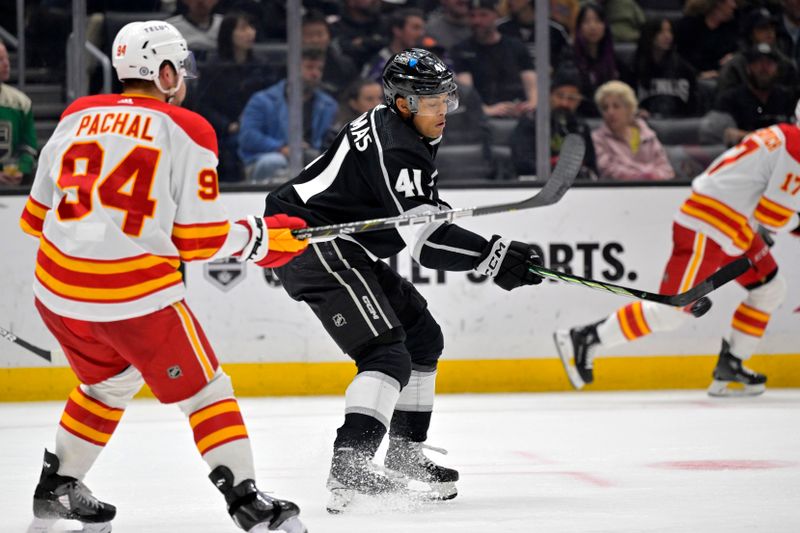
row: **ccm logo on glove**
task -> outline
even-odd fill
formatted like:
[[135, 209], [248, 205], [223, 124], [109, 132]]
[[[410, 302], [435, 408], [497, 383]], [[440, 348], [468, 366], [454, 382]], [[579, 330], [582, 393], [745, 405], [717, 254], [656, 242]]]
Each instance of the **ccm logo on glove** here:
[[497, 285], [506, 290], [510, 290], [525, 285], [532, 285], [541, 283], [543, 278], [529, 270], [529, 265], [542, 265], [543, 261], [532, 246], [518, 241], [510, 241], [495, 235], [487, 246], [488, 250], [482, 257], [479, 264], [475, 269], [478, 273], [491, 277]]

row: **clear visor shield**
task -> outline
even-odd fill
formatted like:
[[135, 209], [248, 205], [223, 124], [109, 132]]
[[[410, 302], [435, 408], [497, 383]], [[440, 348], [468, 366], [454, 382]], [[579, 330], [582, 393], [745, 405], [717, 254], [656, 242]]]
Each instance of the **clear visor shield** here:
[[458, 108], [459, 102], [457, 92], [454, 90], [447, 93], [443, 93], [434, 95], [411, 95], [408, 97], [409, 107], [412, 113], [422, 116], [435, 116], [444, 115], [453, 112]]
[[198, 77], [198, 72], [197, 63], [194, 54], [190, 51], [188, 51], [186, 56], [181, 62], [180, 69], [184, 79], [193, 79]]

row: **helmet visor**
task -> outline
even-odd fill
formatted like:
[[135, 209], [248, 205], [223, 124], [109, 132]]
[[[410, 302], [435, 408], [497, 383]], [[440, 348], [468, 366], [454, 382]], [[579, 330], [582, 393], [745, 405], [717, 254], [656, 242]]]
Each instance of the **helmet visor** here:
[[459, 99], [455, 89], [449, 92], [432, 95], [413, 95], [408, 98], [410, 106], [412, 112], [420, 116], [436, 116], [453, 112], [458, 108]]
[[186, 56], [181, 62], [180, 68], [182, 76], [186, 79], [193, 79], [198, 77], [198, 72], [197, 63], [193, 52], [188, 51]]

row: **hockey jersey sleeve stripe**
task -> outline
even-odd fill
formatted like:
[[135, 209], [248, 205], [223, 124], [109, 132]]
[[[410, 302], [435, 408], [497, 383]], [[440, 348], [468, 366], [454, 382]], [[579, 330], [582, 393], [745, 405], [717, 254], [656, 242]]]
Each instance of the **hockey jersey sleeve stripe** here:
[[220, 222], [188, 225], [175, 224], [172, 233], [172, 240], [179, 252], [181, 258], [185, 261], [208, 259], [215, 255], [224, 245], [231, 227], [228, 221]]
[[41, 235], [44, 221], [46, 214], [49, 208], [29, 197], [23, 210], [20, 220], [20, 228], [26, 233], [38, 237]]
[[392, 186], [388, 172], [384, 161], [383, 150], [380, 140], [375, 122], [375, 115], [376, 111], [386, 106], [376, 106], [370, 113], [370, 119], [373, 138], [375, 142], [380, 166], [386, 187], [396, 206], [398, 215], [404, 212], [401, 204], [395, 195], [397, 193]]
[[712, 198], [694, 192], [681, 208], [681, 212], [707, 223], [729, 237], [738, 248], [746, 250], [750, 245], [754, 237], [753, 232], [744, 216], [722, 203]]
[[83, 259], [71, 256], [63, 252], [47, 239], [42, 237], [39, 251], [61, 267], [76, 272], [81, 272], [93, 274], [119, 274], [151, 268], [160, 265], [169, 265], [172, 270], [177, 270], [181, 264], [177, 258], [147, 254], [114, 260]]
[[209, 237], [226, 236], [230, 229], [230, 224], [228, 220], [218, 222], [191, 224], [180, 224], [176, 223], [173, 225], [172, 236], [179, 238], [188, 239]]
[[754, 217], [760, 222], [772, 227], [779, 228], [785, 226], [794, 215], [794, 211], [772, 201], [765, 197], [762, 197], [754, 212]]

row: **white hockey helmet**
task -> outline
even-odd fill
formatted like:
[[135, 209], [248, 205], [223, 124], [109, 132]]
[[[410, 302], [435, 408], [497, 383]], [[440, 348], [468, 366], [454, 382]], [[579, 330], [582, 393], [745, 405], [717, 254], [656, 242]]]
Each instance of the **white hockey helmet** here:
[[[144, 22], [133, 22], [126, 25], [116, 35], [112, 49], [113, 65], [120, 80], [135, 79], [154, 81], [159, 90], [171, 96], [179, 89], [183, 79], [196, 77], [196, 65], [193, 54], [189, 51], [186, 40], [172, 24], [158, 19]], [[178, 74], [179, 82], [172, 90], [166, 91], [161, 87], [158, 79], [161, 65], [166, 61], [170, 62]]]

